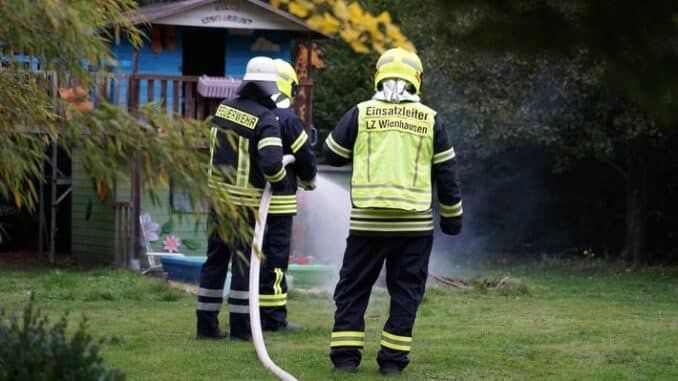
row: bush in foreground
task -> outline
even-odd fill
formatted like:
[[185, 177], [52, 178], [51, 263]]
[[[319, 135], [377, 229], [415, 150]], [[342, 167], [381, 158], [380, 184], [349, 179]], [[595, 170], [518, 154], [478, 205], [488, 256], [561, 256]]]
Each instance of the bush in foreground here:
[[6, 316], [0, 305], [0, 381], [10, 380], [15, 381], [32, 381], [36, 380], [47, 381], [58, 380], [81, 381], [118, 381], [126, 379], [120, 371], [105, 366], [99, 352], [100, 341], [93, 338], [86, 330], [86, 320], [82, 320], [73, 333], [67, 335], [67, 315], [62, 316], [57, 323], [50, 325], [48, 318], [38, 309], [34, 307], [33, 296], [25, 307], [21, 317]]

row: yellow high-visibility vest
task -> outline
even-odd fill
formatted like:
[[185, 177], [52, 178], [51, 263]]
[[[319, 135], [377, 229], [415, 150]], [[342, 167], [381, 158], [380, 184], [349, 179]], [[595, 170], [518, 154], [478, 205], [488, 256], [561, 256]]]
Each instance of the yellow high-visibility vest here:
[[353, 150], [353, 171], [351, 183], [352, 203], [359, 208], [384, 208], [414, 211], [425, 211], [431, 208], [432, 193], [431, 174], [433, 151], [435, 111], [419, 103], [411, 102], [396, 104], [373, 100], [358, 104], [358, 131]]

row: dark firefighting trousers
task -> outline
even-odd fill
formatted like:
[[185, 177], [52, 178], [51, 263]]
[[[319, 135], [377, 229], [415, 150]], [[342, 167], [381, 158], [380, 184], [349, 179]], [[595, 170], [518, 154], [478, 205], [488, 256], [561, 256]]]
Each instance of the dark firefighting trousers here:
[[260, 276], [260, 296], [259, 300], [262, 329], [266, 331], [273, 331], [287, 326], [287, 287], [285, 275], [288, 267], [291, 240], [292, 224], [293, 215], [268, 215], [263, 244], [263, 253], [265, 257], [262, 262]]
[[[216, 233], [209, 236], [207, 251], [207, 259], [201, 269], [197, 310], [197, 336], [214, 337], [219, 329], [218, 317], [223, 301], [223, 289], [228, 270], [228, 263], [232, 261], [230, 289], [228, 295], [228, 304], [230, 328], [230, 337], [235, 338], [248, 339], [250, 335], [249, 308], [249, 262], [251, 247], [251, 237], [239, 237], [233, 236], [226, 244]], [[251, 214], [248, 223], [252, 228], [255, 222], [253, 214]]]
[[330, 359], [336, 367], [344, 364], [357, 365], [361, 362], [361, 352], [365, 339], [364, 330], [365, 326], [364, 315], [372, 288], [385, 261], [387, 278], [387, 288], [391, 299], [389, 315], [381, 334], [380, 350], [376, 359], [380, 366], [395, 365], [402, 370], [409, 362], [408, 355], [411, 349], [412, 331], [418, 306], [423, 298], [428, 271], [428, 264], [433, 240], [433, 236], [409, 237], [398, 236], [388, 237], [378, 237], [358, 236], [350, 234], [348, 238], [339, 280], [334, 293], [334, 298], [336, 306], [335, 321], [331, 338], [331, 346]]

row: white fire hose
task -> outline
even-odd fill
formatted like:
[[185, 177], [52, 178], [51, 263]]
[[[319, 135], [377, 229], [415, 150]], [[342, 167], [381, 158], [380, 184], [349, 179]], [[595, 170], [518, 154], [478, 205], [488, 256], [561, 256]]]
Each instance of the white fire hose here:
[[[260, 317], [259, 298], [260, 259], [258, 253], [262, 253], [262, 246], [267, 217], [269, 207], [272, 195], [270, 183], [266, 183], [265, 189], [259, 206], [258, 217], [255, 227], [250, 259], [249, 286], [249, 308], [251, 331], [253, 341], [258, 357], [265, 368], [269, 370], [281, 380], [286, 381], [297, 381], [296, 378], [275, 364], [267, 353], [263, 336]], [[290, 155], [284, 155], [282, 162], [284, 167], [294, 162], [294, 156]]]

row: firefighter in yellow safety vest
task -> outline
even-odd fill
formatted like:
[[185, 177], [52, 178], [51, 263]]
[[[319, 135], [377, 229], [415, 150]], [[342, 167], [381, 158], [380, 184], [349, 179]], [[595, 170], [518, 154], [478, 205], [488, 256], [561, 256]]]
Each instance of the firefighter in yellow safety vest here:
[[441, 231], [446, 234], [455, 235], [461, 232], [462, 205], [456, 166], [456, 157], [442, 118], [434, 110], [420, 103], [419, 94], [423, 69], [421, 61], [415, 53], [398, 48], [386, 51], [376, 62], [375, 96], [349, 110], [326, 139], [323, 150], [328, 163], [335, 166], [352, 164], [350, 229], [339, 279], [334, 295], [336, 309], [330, 347], [330, 358], [336, 371], [356, 372], [361, 360], [361, 351], [365, 342], [365, 326], [364, 315], [372, 287], [385, 263], [388, 290], [391, 298], [389, 316], [383, 328], [377, 360], [382, 375], [398, 375], [409, 363], [408, 357], [413, 345], [412, 333], [416, 312], [424, 294], [433, 237], [432, 189], [436, 183]]

